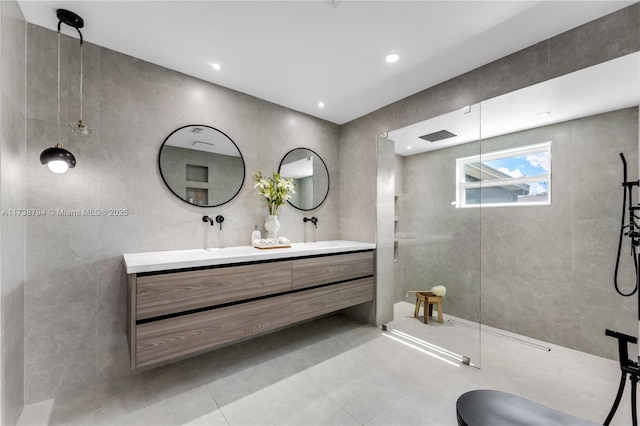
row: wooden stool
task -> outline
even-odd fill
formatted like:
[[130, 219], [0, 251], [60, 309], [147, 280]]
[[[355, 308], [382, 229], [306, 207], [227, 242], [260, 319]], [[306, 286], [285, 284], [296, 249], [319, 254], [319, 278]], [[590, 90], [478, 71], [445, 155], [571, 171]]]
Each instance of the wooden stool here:
[[424, 323], [428, 325], [428, 318], [432, 315], [433, 311], [433, 304], [437, 304], [438, 318], [438, 322], [443, 324], [442, 298], [441, 296], [437, 296], [430, 292], [416, 292], [416, 302], [414, 314], [414, 317], [418, 317], [419, 312], [421, 303], [424, 303]]

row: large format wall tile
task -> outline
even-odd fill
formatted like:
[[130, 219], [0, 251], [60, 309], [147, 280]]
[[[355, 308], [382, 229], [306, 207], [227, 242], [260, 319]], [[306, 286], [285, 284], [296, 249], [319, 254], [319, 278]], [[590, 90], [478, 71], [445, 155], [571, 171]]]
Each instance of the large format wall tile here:
[[25, 319], [25, 399], [28, 403], [47, 399], [77, 390], [82, 387], [96, 384], [97, 332], [97, 307], [95, 303], [70, 303], [68, 304], [39, 308], [29, 309]]
[[3, 92], [0, 92], [1, 114], [0, 120], [2, 124], [0, 132], [0, 167], [2, 183], [0, 190], [0, 205], [2, 212], [0, 219], [0, 230], [2, 237], [0, 245], [2, 260], [0, 270], [1, 275], [2, 329], [24, 314], [24, 274], [25, 216], [19, 213], [24, 206], [24, 164], [25, 150], [24, 146], [25, 136], [24, 126], [25, 120], [24, 112], [19, 109], [16, 103]]
[[[610, 347], [602, 349], [602, 338], [590, 338], [584, 325], [593, 321], [593, 309], [579, 309], [583, 302], [572, 305], [571, 315], [564, 313], [578, 291], [569, 289], [578, 280], [587, 278], [586, 290], [601, 291], [601, 280], [615, 256], [611, 247], [602, 247], [608, 252], [595, 255], [595, 250], [575, 246], [582, 243], [577, 226], [581, 220], [603, 221], [618, 215], [620, 172], [617, 152], [622, 149], [632, 161], [629, 170], [637, 170], [637, 109], [630, 109], [561, 125], [550, 126], [483, 141], [482, 152], [553, 139], [553, 208], [527, 209], [484, 209], [473, 214], [459, 212], [450, 205], [455, 196], [454, 158], [475, 154], [452, 149], [433, 158], [405, 159], [402, 167], [403, 179], [400, 199], [412, 200], [410, 204], [402, 203], [399, 246], [400, 264], [396, 265], [395, 278], [404, 282], [395, 284], [395, 294], [403, 295], [404, 290], [428, 289], [434, 283], [446, 285], [448, 289], [445, 311], [468, 318], [482, 296], [482, 320], [492, 325], [611, 357]], [[351, 170], [351, 164], [374, 155], [376, 136], [503, 94], [639, 50], [639, 10], [637, 4], [537, 44], [396, 102], [342, 126], [341, 139], [341, 226], [343, 235], [375, 239], [376, 218], [368, 214], [373, 207], [375, 175], [367, 170]], [[595, 320], [598, 330], [609, 324], [625, 331], [634, 317], [621, 312], [613, 318]], [[528, 296], [541, 303], [529, 308]], [[529, 326], [527, 310], [536, 316]], [[542, 326], [537, 332], [533, 330], [538, 320]], [[378, 286], [394, 285], [390, 282], [378, 282]], [[545, 297], [550, 298], [547, 308], [543, 309]], [[605, 301], [615, 307], [615, 298]], [[539, 287], [539, 292], [532, 292], [531, 286]], [[587, 276], [589, 270], [598, 270], [591, 276]], [[524, 288], [511, 288], [517, 282]]]
[[[340, 239], [340, 152], [338, 126], [114, 51], [85, 43], [85, 119], [94, 130], [88, 139], [77, 139], [61, 126], [60, 143], [75, 154], [79, 165], [64, 175], [54, 176], [37, 161], [41, 151], [57, 141], [56, 110], [56, 32], [29, 24], [28, 89], [27, 206], [53, 211], [52, 215], [27, 221], [27, 312], [26, 399], [31, 404], [88, 384], [112, 381], [131, 374], [125, 329], [127, 284], [122, 253], [247, 245], [255, 224], [262, 230], [267, 211], [253, 188], [253, 174], [261, 169], [264, 173], [276, 172], [282, 157], [292, 148], [307, 147], [320, 154], [329, 168], [331, 183], [329, 195], [322, 207], [308, 213], [285, 206], [280, 210], [281, 234], [296, 242], [307, 239]], [[164, 185], [157, 165], [159, 148], [171, 131], [188, 124], [206, 124], [221, 130], [236, 143], [243, 155], [246, 169], [244, 186], [234, 201], [215, 208], [197, 208], [178, 199]], [[61, 83], [61, 121], [75, 121], [79, 106], [77, 73], [72, 72], [79, 58], [77, 39], [64, 36], [61, 53], [69, 62]], [[84, 209], [118, 209], [126, 213], [120, 216], [66, 216], [62, 213]], [[202, 222], [202, 215], [224, 215], [223, 231]], [[302, 219], [306, 215], [319, 217], [318, 229], [310, 231]], [[74, 312], [77, 317], [64, 316], [63, 312]]]
[[[616, 348], [603, 333], [606, 327], [634, 335], [634, 298], [624, 299], [612, 289], [622, 198], [622, 166], [617, 153], [625, 152], [629, 162], [629, 180], [636, 179], [638, 157], [638, 108], [629, 108], [603, 114], [514, 133], [482, 141], [482, 153], [546, 141], [552, 141], [552, 206], [475, 209], [455, 209], [449, 202], [455, 195], [455, 158], [467, 156], [478, 148], [471, 145], [440, 150], [405, 158], [403, 166], [403, 202], [400, 224], [414, 238], [403, 243], [398, 268], [402, 268], [403, 290], [428, 290], [434, 284], [447, 286], [445, 309], [447, 313], [470, 320], [477, 320], [480, 306], [484, 324], [611, 358], [616, 358]], [[632, 260], [627, 254], [629, 241], [625, 238], [620, 273], [621, 286], [627, 292], [634, 281]]]
[[26, 22], [17, 1], [7, 1], [3, 3], [0, 12], [0, 26], [2, 33], [0, 40], [2, 53], [0, 59], [2, 71], [0, 77], [1, 81], [0, 86], [1, 91], [17, 106], [23, 115], [25, 112], [25, 81], [26, 75], [25, 68], [26, 48], [25, 50], [26, 32]]
[[549, 77], [553, 78], [640, 50], [640, 40], [638, 36], [640, 11], [638, 3], [635, 4], [620, 10], [595, 21], [585, 24], [550, 39], [549, 48]]
[[2, 1], [0, 5], [0, 206], [2, 212], [0, 219], [0, 290], [0, 310], [1, 314], [0, 329], [0, 348], [2, 359], [0, 377], [0, 423], [4, 425], [16, 424], [24, 405], [24, 344], [25, 282], [25, 216], [23, 212], [25, 205], [25, 149], [26, 137], [25, 133], [26, 111], [26, 22], [17, 1]]
[[[25, 382], [27, 403], [34, 403], [98, 381], [107, 382], [130, 374], [124, 327], [125, 279], [121, 253], [220, 246], [245, 245], [256, 223], [264, 233], [265, 208], [253, 189], [252, 175], [258, 170], [268, 173], [276, 170], [283, 155], [291, 149], [304, 146], [312, 149], [324, 158], [332, 177], [329, 197], [322, 207], [309, 213], [283, 206], [280, 234], [302, 242], [310, 233], [301, 219], [307, 214], [321, 218], [310, 238], [376, 241], [376, 135], [542, 80], [548, 75], [548, 43], [539, 44], [398, 102], [342, 127], [88, 43], [85, 48], [86, 82], [85, 101], [86, 119], [95, 131], [88, 140], [77, 140], [62, 132], [60, 141], [78, 157], [78, 167], [63, 176], [52, 176], [38, 162], [39, 153], [57, 140], [56, 111], [56, 32], [28, 24], [27, 42], [27, 108], [26, 191], [27, 207], [63, 209], [102, 208], [127, 209], [127, 215], [115, 217], [55, 217], [27, 222], [26, 259], [29, 278], [26, 284], [27, 311], [25, 317]], [[169, 132], [187, 124], [208, 124], [221, 130], [232, 138], [243, 154], [246, 166], [246, 183], [235, 200], [217, 208], [199, 208], [179, 201], [164, 186], [157, 165], [157, 151]], [[445, 269], [440, 279], [455, 282], [473, 298], [473, 289], [463, 286], [479, 280], [479, 264], [472, 259], [473, 250], [479, 248], [480, 234], [473, 231], [474, 215], [465, 212], [460, 228], [449, 217], [437, 230], [438, 239], [429, 246], [434, 264], [459, 253], [466, 267]], [[75, 121], [78, 113], [77, 78], [73, 71], [78, 59], [77, 38], [63, 36], [61, 53], [71, 62], [61, 83], [62, 121]], [[201, 219], [203, 215], [225, 215], [224, 231], [204, 225]], [[55, 242], [59, 234], [45, 224], [65, 225], [70, 235], [66, 249]], [[390, 268], [381, 278], [382, 285], [392, 285], [393, 274]], [[62, 254], [72, 255], [75, 261], [67, 268], [63, 268]], [[435, 200], [444, 209], [451, 200], [447, 193]], [[454, 309], [470, 309], [472, 302], [451, 303]], [[560, 256], [554, 269], [562, 268], [568, 257]], [[384, 292], [386, 301], [394, 292]]]
[[2, 349], [1, 354], [3, 360], [2, 365], [2, 397], [1, 401], [2, 407], [2, 415], [0, 422], [4, 425], [15, 425], [22, 411], [24, 403], [24, 317], [22, 312], [12, 323], [2, 330], [1, 337], [2, 340], [0, 344]]

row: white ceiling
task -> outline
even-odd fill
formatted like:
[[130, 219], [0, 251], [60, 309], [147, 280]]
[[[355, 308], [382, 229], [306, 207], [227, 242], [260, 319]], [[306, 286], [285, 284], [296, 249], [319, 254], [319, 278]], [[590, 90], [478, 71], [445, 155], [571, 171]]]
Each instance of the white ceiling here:
[[[79, 14], [85, 21], [83, 35], [86, 41], [102, 46], [318, 117], [340, 124], [347, 122], [393, 102], [582, 24], [632, 4], [637, 1], [359, 1], [355, 0], [333, 1], [317, 0], [293, 1], [40, 1], [18, 0], [27, 21], [53, 30], [57, 27], [56, 9], [63, 8]], [[402, 56], [396, 64], [387, 64], [383, 58], [392, 51]], [[64, 25], [63, 32], [76, 37], [75, 30]], [[212, 62], [221, 63], [221, 71], [213, 71]], [[317, 107], [320, 100], [326, 104], [324, 108]]]
[[[640, 51], [624, 56], [487, 100], [480, 103], [395, 130], [388, 132], [388, 137], [395, 142], [395, 153], [399, 155], [413, 155], [491, 137], [630, 107], [638, 105], [640, 92]], [[425, 141], [419, 137], [436, 131], [446, 130], [457, 136], [435, 142]], [[545, 117], [538, 116], [544, 112], [551, 113]]]

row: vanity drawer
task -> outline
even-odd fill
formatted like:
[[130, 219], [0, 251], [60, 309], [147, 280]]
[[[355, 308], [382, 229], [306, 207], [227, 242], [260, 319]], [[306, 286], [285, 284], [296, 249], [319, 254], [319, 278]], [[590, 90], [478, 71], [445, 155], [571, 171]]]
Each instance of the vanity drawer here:
[[136, 319], [140, 320], [212, 306], [274, 294], [291, 290], [291, 261], [246, 265], [182, 272], [143, 276], [137, 278], [136, 303]]
[[250, 336], [287, 325], [291, 323], [291, 295], [285, 295], [201, 312], [137, 325], [136, 330], [136, 368], [196, 352], [204, 349]]
[[328, 283], [341, 281], [373, 275], [373, 252], [363, 252], [359, 253], [353, 253], [331, 256], [325, 256], [306, 259], [293, 260], [293, 278], [292, 289], [298, 289], [305, 288]]
[[369, 277], [339, 284], [331, 285], [292, 294], [292, 321], [295, 322], [311, 318], [369, 301], [373, 300], [374, 292], [373, 277]]

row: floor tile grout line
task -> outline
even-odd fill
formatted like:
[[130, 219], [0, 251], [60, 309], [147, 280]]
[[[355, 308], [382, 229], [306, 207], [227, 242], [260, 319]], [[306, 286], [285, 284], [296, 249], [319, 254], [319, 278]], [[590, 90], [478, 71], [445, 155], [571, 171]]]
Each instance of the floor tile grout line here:
[[231, 424], [224, 413], [222, 408], [216, 399], [211, 390], [208, 384], [203, 385], [205, 386], [217, 408], [220, 412], [225, 421], [228, 426], [231, 426]]
[[[322, 394], [330, 401], [333, 403], [357, 423], [364, 426], [367, 423], [362, 423], [359, 421], [340, 404], [326, 392], [315, 383], [307, 377], [304, 373], [306, 369], [298, 371], [294, 369], [296, 371], [295, 375], [301, 379], [308, 383], [316, 389]], [[335, 336], [330, 338], [332, 339], [336, 337]], [[284, 358], [282, 358], [285, 362]]]

